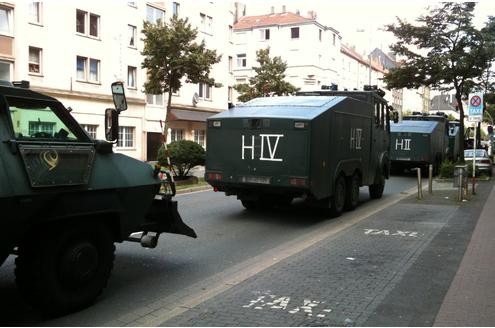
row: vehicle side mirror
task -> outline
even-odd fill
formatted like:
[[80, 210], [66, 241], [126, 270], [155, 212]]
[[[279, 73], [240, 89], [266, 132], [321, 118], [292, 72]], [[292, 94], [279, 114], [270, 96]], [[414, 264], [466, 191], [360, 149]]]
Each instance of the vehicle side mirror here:
[[114, 104], [117, 111], [119, 114], [121, 111], [125, 111], [128, 108], [127, 105], [125, 94], [124, 87], [122, 82], [115, 82], [111, 85], [113, 100]]
[[393, 111], [392, 113], [393, 121], [394, 123], [398, 123], [399, 121], [399, 113], [397, 111]]
[[111, 108], [107, 108], [105, 111], [105, 137], [107, 141], [114, 142], [118, 141], [119, 130], [118, 113], [117, 109]]

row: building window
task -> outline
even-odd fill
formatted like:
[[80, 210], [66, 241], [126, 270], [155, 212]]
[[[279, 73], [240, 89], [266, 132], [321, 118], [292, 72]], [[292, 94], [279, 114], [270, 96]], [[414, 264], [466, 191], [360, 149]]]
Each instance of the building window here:
[[336, 36], [337, 35], [333, 34], [332, 43], [333, 46], [337, 45], [336, 44]]
[[199, 87], [198, 94], [200, 98], [207, 100], [211, 100], [211, 93], [212, 87], [209, 85], [203, 83], [199, 83]]
[[29, 136], [33, 136], [37, 133], [45, 133], [51, 135], [53, 135], [55, 128], [56, 123], [52, 122], [34, 121], [30, 121], [28, 127], [29, 131], [28, 129]]
[[128, 68], [127, 87], [132, 88], [136, 88], [136, 74], [137, 70], [136, 67], [128, 66]]
[[0, 7], [0, 34], [12, 35], [12, 9], [7, 8], [3, 7]]
[[119, 126], [119, 138], [117, 143], [117, 147], [122, 148], [133, 148], [134, 146], [134, 127], [123, 126]]
[[295, 27], [291, 28], [291, 39], [298, 39], [299, 37], [299, 27]]
[[233, 41], [233, 26], [229, 25], [228, 29], [229, 27], [229, 31], [228, 40], [231, 44]]
[[202, 13], [200, 13], [200, 21], [201, 31], [206, 32], [204, 33], [212, 34], [213, 30], [213, 18]]
[[205, 130], [193, 130], [193, 137], [194, 141], [203, 147], [205, 146]]
[[99, 37], [99, 32], [100, 16], [80, 10], [76, 10], [76, 32], [88, 36], [95, 37], [95, 38]]
[[228, 69], [229, 73], [232, 73], [233, 71], [233, 59], [230, 55], [228, 58]]
[[80, 56], [77, 56], [76, 66], [77, 72], [76, 76], [78, 81], [82, 81], [98, 83], [100, 81], [99, 76], [100, 78], [100, 61], [96, 59], [89, 58]]
[[228, 89], [228, 102], [232, 102], [233, 96], [233, 88], [229, 86]]
[[176, 141], [183, 140], [184, 138], [184, 130], [182, 129], [171, 129], [171, 142]]
[[260, 40], [265, 41], [265, 40], [269, 40], [270, 38], [270, 29], [260, 29]]
[[83, 128], [93, 140], [97, 138], [97, 125], [83, 124], [82, 125], [81, 125]]
[[30, 22], [33, 23], [37, 24], [41, 24], [42, 23], [41, 18], [41, 11], [42, 3], [37, 1], [32, 1], [34, 2], [30, 2], [29, 7]]
[[237, 67], [246, 67], [247, 65], [247, 61], [246, 54], [238, 54], [237, 57]]
[[12, 81], [11, 74], [11, 68], [12, 64], [8, 62], [6, 62], [0, 61], [0, 80]]
[[29, 68], [29, 73], [41, 74], [41, 67], [42, 49], [33, 47], [29, 47], [29, 64], [28, 62]]
[[319, 40], [321, 43], [322, 39], [322, 31], [320, 28], [319, 33]]
[[165, 21], [165, 11], [151, 6], [147, 4], [146, 9], [146, 20], [151, 23], [156, 24], [159, 20], [163, 22]]
[[147, 104], [157, 106], [163, 106], [163, 94], [156, 94], [158, 95], [150, 94], [146, 94], [146, 100]]
[[172, 7], [172, 12], [173, 16], [179, 16], [180, 12], [180, 4], [176, 2], [173, 2]]
[[136, 26], [130, 25], [128, 25], [128, 35], [129, 39], [128, 46], [134, 48], [136, 48], [136, 36], [137, 31]]

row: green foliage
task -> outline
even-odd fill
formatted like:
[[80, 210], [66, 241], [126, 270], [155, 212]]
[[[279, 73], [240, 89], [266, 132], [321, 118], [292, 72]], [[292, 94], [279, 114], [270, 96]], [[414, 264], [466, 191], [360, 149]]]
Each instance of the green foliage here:
[[[464, 128], [464, 113], [461, 98], [471, 90], [490, 67], [489, 63], [495, 58], [494, 44], [492, 31], [495, 27], [495, 21], [491, 18], [484, 29], [478, 30], [472, 25], [473, 13], [476, 3], [472, 2], [445, 2], [430, 10], [428, 15], [421, 16], [416, 20], [420, 25], [414, 25], [398, 18], [397, 24], [386, 25], [386, 30], [392, 32], [399, 41], [390, 48], [400, 57], [406, 57], [398, 68], [392, 69], [383, 78], [389, 89], [396, 88], [418, 88], [422, 86], [428, 86], [435, 89], [446, 90], [455, 89], [455, 95], [459, 108], [462, 136]], [[463, 159], [463, 148], [461, 144], [461, 159]]]
[[[202, 146], [195, 142], [188, 140], [179, 140], [171, 143], [167, 146], [171, 162], [175, 176], [182, 177], [187, 176], [191, 168], [198, 165], [204, 165], [205, 161], [205, 151]], [[158, 151], [157, 159], [160, 165], [167, 166], [167, 160], [163, 145]]]
[[448, 160], [444, 160], [441, 164], [440, 166], [439, 173], [440, 177], [445, 178], [451, 178], [454, 176], [454, 172], [455, 164], [452, 162]]
[[241, 95], [237, 98], [241, 101], [244, 102], [257, 97], [264, 97], [272, 95], [286, 95], [296, 92], [297, 88], [291, 84], [285, 81], [285, 71], [287, 67], [286, 62], [282, 61], [281, 57], [277, 56], [272, 58], [270, 56], [270, 49], [261, 49], [256, 52], [257, 56], [257, 62], [259, 63], [259, 67], [253, 67], [257, 75], [249, 79], [249, 84], [239, 84], [234, 86], [234, 89]]
[[168, 98], [167, 115], [170, 110], [171, 99], [172, 93], [179, 91], [183, 81], [190, 83], [204, 83], [210, 85], [215, 85], [214, 79], [209, 76], [212, 65], [219, 62], [221, 57], [217, 55], [216, 51], [207, 49], [203, 40], [200, 44], [195, 42], [197, 35], [197, 30], [192, 28], [187, 19], [180, 19], [175, 16], [170, 19], [168, 24], [159, 20], [157, 24], [153, 24], [148, 22], [144, 22], [144, 27], [142, 31], [144, 35], [144, 49], [142, 53], [144, 60], [141, 66], [147, 69], [148, 78], [144, 85], [145, 92], [149, 94], [157, 94], [168, 93]]

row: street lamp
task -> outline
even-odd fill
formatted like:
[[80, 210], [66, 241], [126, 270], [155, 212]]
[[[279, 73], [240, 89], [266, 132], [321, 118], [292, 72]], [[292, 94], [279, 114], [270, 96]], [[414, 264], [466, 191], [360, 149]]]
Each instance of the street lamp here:
[[[368, 43], [369, 41], [368, 48], [368, 59], [369, 77], [369, 83], [367, 84], [371, 85], [372, 68], [371, 49], [371, 29], [369, 29], [368, 32]], [[367, 32], [366, 31], [366, 29], [357, 29], [356, 32], [361, 33]]]

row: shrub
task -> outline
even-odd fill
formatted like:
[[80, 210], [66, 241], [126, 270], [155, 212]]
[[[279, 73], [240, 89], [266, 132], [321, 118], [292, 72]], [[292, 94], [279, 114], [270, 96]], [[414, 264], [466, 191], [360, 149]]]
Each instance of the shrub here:
[[[195, 142], [188, 140], [179, 140], [171, 143], [167, 146], [169, 153], [174, 175], [180, 177], [184, 177], [188, 175], [190, 169], [198, 165], [204, 165], [205, 161], [205, 151], [202, 146]], [[159, 148], [157, 159], [160, 165], [167, 166], [167, 159], [165, 154], [163, 145]]]
[[440, 168], [440, 173], [439, 171], [440, 177], [447, 178], [452, 178], [454, 175], [454, 170], [455, 166], [454, 163], [448, 160], [445, 160], [441, 163]]

